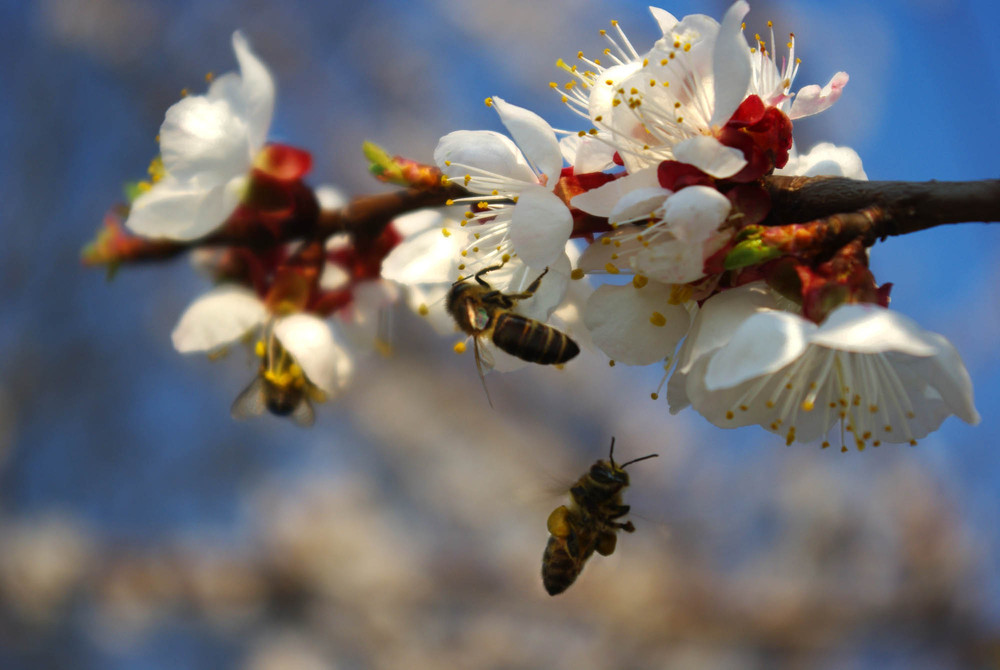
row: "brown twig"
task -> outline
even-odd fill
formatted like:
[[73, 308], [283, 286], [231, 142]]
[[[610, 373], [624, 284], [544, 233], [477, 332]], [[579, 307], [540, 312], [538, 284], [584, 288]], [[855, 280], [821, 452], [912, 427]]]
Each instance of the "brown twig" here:
[[865, 224], [855, 230], [872, 243], [875, 239], [911, 233], [944, 224], [968, 222], [1000, 222], [1000, 180], [957, 182], [921, 182], [861, 181], [844, 178], [769, 176], [764, 181], [772, 202], [772, 209], [766, 223], [772, 225], [808, 222], [836, 215], [877, 211], [879, 215], [861, 217], [850, 223]]

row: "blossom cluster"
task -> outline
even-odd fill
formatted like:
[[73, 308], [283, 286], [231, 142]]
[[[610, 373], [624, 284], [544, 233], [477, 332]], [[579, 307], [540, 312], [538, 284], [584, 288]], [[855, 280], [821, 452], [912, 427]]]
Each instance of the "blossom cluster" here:
[[[271, 75], [238, 32], [232, 38], [240, 71], [214, 79], [206, 95], [187, 96], [167, 111], [149, 181], [137, 186], [123, 225], [165, 254], [192, 244], [217, 286], [187, 308], [172, 336], [179, 352], [214, 352], [245, 339], [261, 358], [259, 375], [233, 407], [237, 417], [267, 409], [311, 422], [311, 403], [336, 394], [347, 384], [357, 351], [378, 347], [380, 311], [400, 296], [444, 335], [460, 328], [473, 338], [478, 366], [505, 371], [536, 361], [563, 363], [580, 349], [601, 351], [617, 364], [662, 366], [671, 413], [690, 405], [721, 428], [758, 424], [791, 442], [823, 440], [838, 427], [842, 449], [894, 442], [914, 444], [953, 414], [972, 424], [978, 421], [968, 374], [952, 344], [889, 309], [889, 285], [877, 285], [868, 264], [868, 240], [850, 238], [830, 247], [829, 221], [774, 221], [767, 180], [774, 175], [867, 178], [856, 152], [824, 143], [800, 154], [793, 142], [793, 121], [831, 108], [843, 92], [849, 76], [839, 71], [825, 84], [793, 88], [799, 67], [793, 34], [780, 57], [773, 33], [747, 43], [743, 21], [750, 6], [737, 0], [720, 21], [698, 14], [678, 19], [662, 9], [650, 8], [661, 37], [647, 50], [636, 49], [616, 22], [601, 35], [609, 42], [600, 58], [556, 63], [566, 80], [549, 85], [583, 127], [558, 131], [536, 113], [495, 96], [486, 100], [508, 132], [458, 130], [439, 139], [432, 167], [384, 156], [373, 159], [376, 175], [416, 189], [449, 191], [437, 209], [414, 211], [366, 234], [321, 232], [315, 222], [346, 204], [336, 194], [304, 184], [311, 160], [306, 151], [266, 141], [276, 92]], [[92, 262], [112, 263], [128, 256], [136, 243], [113, 218], [88, 253]], [[500, 323], [505, 314], [517, 315], [517, 331]]]
[[[648, 51], [637, 51], [616, 21], [603, 35], [609, 42], [601, 61], [578, 54], [579, 65], [558, 64], [569, 80], [550, 84], [570, 110], [585, 121], [582, 131], [556, 131], [538, 115], [495, 96], [488, 101], [511, 136], [488, 131], [456, 131], [441, 138], [434, 156], [440, 170], [471, 193], [441, 215], [445, 241], [428, 232], [401, 244], [387, 259], [382, 275], [424, 292], [429, 285], [444, 290], [455, 277], [444, 263], [429, 263], [428, 257], [459, 258], [458, 270], [470, 274], [498, 263], [519, 267], [518, 281], [493, 286], [515, 293], [546, 267], [580, 281], [550, 287], [546, 312], [530, 314], [541, 321], [564, 306], [570, 316], [548, 322], [602, 351], [615, 363], [662, 366], [670, 375], [667, 397], [672, 413], [690, 405], [719, 427], [758, 424], [791, 442], [822, 440], [839, 426], [842, 448], [901, 442], [915, 444], [952, 413], [971, 423], [978, 421], [968, 373], [949, 342], [888, 308], [888, 285], [878, 287], [869, 269], [867, 248], [857, 239], [835, 249], [822, 248], [824, 222], [795, 222], [809, 225], [773, 226], [764, 176], [773, 175], [866, 177], [855, 151], [825, 143], [799, 154], [793, 142], [792, 121], [827, 110], [841, 96], [849, 76], [838, 71], [826, 84], [792, 88], [799, 67], [793, 34], [779, 59], [773, 34], [749, 47], [743, 33], [747, 2], [733, 3], [720, 23], [702, 14], [677, 19], [662, 9], [650, 8], [662, 35]], [[584, 278], [601, 278], [595, 291]]]

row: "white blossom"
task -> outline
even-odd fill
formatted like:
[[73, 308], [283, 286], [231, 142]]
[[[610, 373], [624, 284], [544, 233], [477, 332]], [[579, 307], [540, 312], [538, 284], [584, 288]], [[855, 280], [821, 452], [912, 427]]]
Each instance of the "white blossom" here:
[[180, 353], [217, 352], [270, 326], [275, 337], [294, 359], [310, 382], [330, 396], [334, 396], [347, 386], [353, 371], [353, 358], [341, 335], [324, 320], [314, 315], [303, 313], [276, 315], [270, 313], [263, 301], [250, 289], [232, 284], [222, 284], [196, 299], [185, 311], [172, 333], [172, 342]]
[[766, 288], [751, 286], [725, 292], [706, 301], [696, 318], [667, 391], [672, 413], [689, 404], [720, 428], [756, 424], [785, 437], [787, 443], [819, 440], [836, 424], [858, 449], [888, 443], [917, 443], [952, 413], [970, 424], [978, 422], [969, 375], [954, 347], [942, 336], [924, 330], [906, 316], [872, 304], [845, 304], [835, 309], [821, 326], [791, 312], [780, 310], [777, 298]]
[[159, 134], [163, 174], [149, 189], [134, 199], [126, 225], [134, 232], [147, 237], [187, 240], [204, 236], [222, 224], [233, 212], [243, 196], [254, 161], [265, 142], [273, 113], [275, 93], [273, 80], [266, 67], [251, 50], [245, 37], [239, 31], [232, 35], [233, 48], [240, 66], [240, 73], [228, 73], [215, 79], [205, 95], [187, 96], [169, 108]]
[[517, 255], [530, 266], [543, 267], [555, 261], [561, 253], [572, 231], [572, 217], [564, 202], [552, 192], [558, 182], [562, 166], [562, 154], [553, 129], [538, 115], [494, 97], [490, 102], [515, 141], [493, 131], [456, 131], [442, 137], [434, 153], [436, 163], [448, 177], [476, 195], [455, 202], [476, 203], [477, 207], [466, 216], [474, 238], [466, 247], [470, 267], [485, 267]]

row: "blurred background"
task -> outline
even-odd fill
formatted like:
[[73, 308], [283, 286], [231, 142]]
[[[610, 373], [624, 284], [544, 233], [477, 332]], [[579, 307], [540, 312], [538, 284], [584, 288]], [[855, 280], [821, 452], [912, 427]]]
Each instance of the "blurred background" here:
[[[123, 270], [113, 282], [79, 265], [79, 253], [126, 182], [144, 176], [164, 112], [185, 87], [202, 92], [205, 73], [235, 70], [229, 35], [242, 28], [279, 83], [274, 137], [314, 152], [313, 182], [336, 184], [352, 195], [383, 190], [367, 173], [359, 144], [368, 138], [399, 154], [428, 161], [439, 136], [454, 129], [501, 129], [482, 99], [495, 94], [541, 113], [553, 126], [577, 130], [577, 121], [548, 89], [557, 58], [600, 54], [599, 28], [618, 18], [640, 52], [655, 40], [655, 24], [640, 2], [443, 0], [347, 2], [104, 0], [0, 1], [0, 217], [0, 668], [188, 669], [369, 668], [1000, 668], [1000, 427], [994, 410], [1000, 401], [999, 226], [957, 225], [879, 244], [872, 253], [877, 280], [894, 282], [893, 306], [955, 343], [970, 370], [983, 422], [974, 428], [953, 419], [914, 448], [891, 445], [861, 453], [792, 446], [756, 427], [722, 432], [688, 410], [676, 417], [648, 397], [660, 375], [583, 356], [564, 370], [534, 369], [488, 378], [496, 410], [486, 405], [472, 362], [401, 309], [393, 315], [394, 357], [366, 360], [349, 394], [323, 407], [310, 431], [270, 417], [238, 424], [227, 416], [231, 401], [254, 373], [243, 355], [216, 362], [174, 353], [168, 335], [184, 307], [207, 287], [185, 262]], [[856, 148], [871, 179], [956, 180], [998, 177], [1000, 72], [999, 11], [990, 1], [892, 0], [885, 2], [753, 2], [748, 36], [773, 19], [779, 43], [793, 30], [803, 63], [795, 89], [846, 69], [851, 83], [834, 109], [795, 125], [800, 149], [826, 140]], [[638, 532], [621, 538], [617, 554], [592, 559], [576, 585], [556, 599], [542, 591], [539, 572], [548, 516], [569, 484], [605, 453], [614, 434], [620, 461], [658, 451], [662, 457], [635, 465], [628, 495]], [[720, 19], [729, 3], [677, 1], [664, 6], [678, 17], [700, 11]]]

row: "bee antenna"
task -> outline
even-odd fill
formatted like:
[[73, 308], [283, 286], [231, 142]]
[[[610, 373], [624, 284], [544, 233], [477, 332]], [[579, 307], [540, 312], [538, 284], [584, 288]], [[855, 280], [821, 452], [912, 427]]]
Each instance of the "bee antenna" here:
[[655, 453], [651, 454], [631, 460], [617, 467], [623, 468], [630, 464], [645, 460], [659, 456]]
[[613, 468], [615, 465], [613, 458], [613, 454], [615, 443], [615, 438], [616, 437], [612, 436], [609, 454], [609, 460]]

